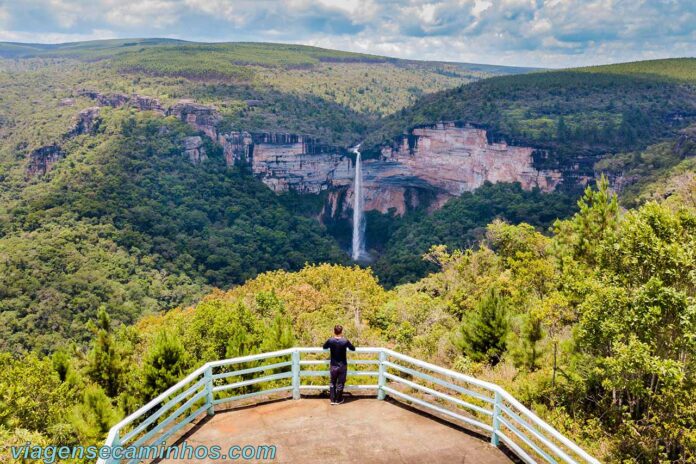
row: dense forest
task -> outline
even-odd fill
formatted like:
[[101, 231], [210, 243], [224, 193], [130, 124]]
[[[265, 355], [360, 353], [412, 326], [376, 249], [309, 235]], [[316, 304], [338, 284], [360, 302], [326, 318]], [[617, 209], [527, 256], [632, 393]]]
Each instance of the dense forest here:
[[46, 179], [24, 189], [20, 198], [0, 221], [0, 247], [2, 251], [1, 348], [16, 351], [37, 348], [48, 352], [64, 339], [86, 340], [89, 336], [84, 324], [102, 305], [119, 322], [132, 322], [142, 314], [193, 302], [203, 290], [215, 286], [225, 288], [271, 269], [298, 269], [308, 262], [347, 262], [347, 257], [322, 231], [318, 222], [290, 213], [270, 190], [251, 176], [225, 168], [221, 150], [210, 147], [210, 162], [195, 166], [181, 153], [180, 140], [190, 127], [142, 113], [131, 115], [118, 111], [103, 116], [99, 134], [76, 141], [69, 162], [61, 165]]
[[[460, 63], [418, 62], [292, 45], [258, 44], [199, 44], [163, 39], [136, 39], [53, 45], [0, 44], [0, 291], [0, 444], [99, 444], [110, 426], [206, 361], [296, 345], [317, 345], [336, 322], [342, 322], [356, 343], [389, 346], [422, 359], [498, 383], [604, 463], [696, 462], [696, 260], [696, 59], [664, 60], [552, 72]], [[82, 90], [154, 96], [165, 106], [183, 99], [216, 106], [221, 116], [220, 129], [306, 134], [344, 149], [362, 140], [368, 157], [417, 126], [452, 119], [486, 128], [492, 141], [535, 147], [534, 167], [560, 169], [566, 181], [556, 191], [526, 190], [516, 183], [489, 183], [451, 200], [434, 212], [425, 204], [403, 214], [367, 212], [367, 245], [374, 260], [361, 266], [349, 262], [346, 225], [318, 221], [327, 195], [276, 194], [247, 170], [226, 165], [221, 146], [205, 138], [206, 163], [192, 163], [181, 147], [184, 138], [201, 134], [175, 117], [128, 107], [100, 107], [98, 124], [83, 134], [73, 131], [77, 111], [95, 105]], [[59, 145], [62, 155], [48, 172], [30, 176], [27, 167], [36, 148]], [[13, 462], [2, 448], [1, 462]]]
[[343, 323], [354, 342], [364, 345], [387, 345], [430, 361], [501, 384], [535, 411], [604, 462], [693, 462], [696, 451], [696, 372], [693, 359], [696, 321], [693, 276], [696, 271], [696, 208], [685, 208], [679, 198], [623, 212], [604, 181], [597, 190], [588, 188], [572, 218], [554, 223], [552, 237], [543, 236], [528, 224], [512, 225], [496, 220], [489, 225], [477, 249], [451, 250], [436, 245], [425, 256], [440, 269], [423, 280], [385, 291], [369, 270], [331, 265], [308, 266], [297, 272], [277, 271], [264, 274], [228, 292], [213, 292], [194, 307], [148, 316], [133, 326], [114, 325], [104, 307], [89, 325], [94, 336], [86, 350], [75, 344], [45, 357], [30, 353], [16, 359], [7, 353], [0, 358], [0, 436], [5, 443], [98, 443], [110, 425], [207, 360], [291, 346], [318, 344], [336, 321]]
[[696, 58], [639, 63], [631, 67], [601, 67], [532, 73], [524, 75], [495, 77], [422, 97], [418, 102], [385, 118], [378, 130], [371, 132], [364, 145], [366, 152], [375, 152], [380, 145], [403, 133], [404, 129], [443, 120], [463, 121], [487, 128], [494, 139], [502, 139], [509, 143], [537, 147], [541, 151], [536, 160], [537, 166], [564, 170], [575, 176], [591, 175], [594, 162], [607, 154], [643, 149], [650, 144], [662, 140], [696, 119]]

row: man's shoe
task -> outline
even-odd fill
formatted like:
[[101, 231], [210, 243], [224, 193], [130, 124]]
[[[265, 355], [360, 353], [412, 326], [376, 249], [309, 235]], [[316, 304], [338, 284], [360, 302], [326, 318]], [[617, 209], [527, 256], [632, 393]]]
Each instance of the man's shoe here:
[[340, 404], [334, 401], [332, 401], [331, 400], [330, 405], [335, 405]]
[[339, 405], [344, 403], [345, 401], [346, 400], [342, 399], [338, 402], [332, 404], [334, 404]]

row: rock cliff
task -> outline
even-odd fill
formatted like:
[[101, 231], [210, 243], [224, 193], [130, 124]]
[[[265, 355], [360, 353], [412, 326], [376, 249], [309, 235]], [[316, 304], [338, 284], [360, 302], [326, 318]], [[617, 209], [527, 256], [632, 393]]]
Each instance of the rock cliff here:
[[[383, 148], [379, 157], [365, 160], [363, 166], [365, 209], [386, 213], [392, 208], [400, 215], [409, 209], [422, 206], [437, 210], [450, 198], [478, 188], [485, 182], [518, 182], [526, 189], [539, 188], [545, 191], [552, 191], [561, 182], [561, 172], [537, 170], [533, 164], [534, 149], [530, 147], [511, 146], [504, 143], [494, 143], [489, 141], [485, 130], [471, 126], [452, 123], [442, 123], [416, 128]], [[352, 180], [342, 180], [341, 184], [348, 186], [344, 195], [329, 196], [329, 204], [324, 212], [349, 210], [353, 200]], [[334, 204], [340, 201], [342, 205]]]
[[[485, 130], [468, 126], [457, 126], [451, 122], [416, 129], [390, 146], [383, 147], [380, 158], [364, 160], [363, 170], [366, 209], [385, 212], [394, 207], [399, 215], [425, 202], [436, 209], [449, 198], [480, 187], [485, 182], [520, 182], [525, 189], [537, 187], [546, 191], [553, 190], [561, 179], [561, 173], [554, 171], [540, 171], [533, 167], [534, 148], [510, 146], [504, 143], [489, 143]], [[345, 149], [323, 145], [310, 137], [295, 134], [235, 132], [216, 134], [213, 123], [217, 118], [200, 108], [179, 113], [195, 116], [186, 116], [184, 120], [210, 136], [217, 134], [217, 140], [222, 146], [228, 165], [239, 163], [249, 165], [253, 173], [276, 192], [294, 190], [303, 193], [316, 193], [326, 190], [344, 190], [345, 195], [329, 195], [329, 202], [344, 201], [344, 205], [329, 204], [327, 211], [348, 211], [352, 202], [353, 156]]]
[[188, 100], [183, 100], [170, 107], [166, 112], [167, 115], [174, 116], [198, 130], [202, 132], [213, 140], [217, 140], [217, 125], [222, 121], [222, 117], [214, 107], [198, 104]]
[[233, 132], [219, 135], [218, 141], [222, 146], [228, 165], [241, 164], [250, 166], [253, 173], [276, 192], [292, 190], [304, 193], [317, 193], [334, 187], [346, 186], [351, 182], [353, 169], [351, 159], [345, 149], [323, 145], [313, 138], [296, 134], [264, 132], [264, 133]]
[[[414, 128], [382, 148], [378, 155], [363, 162], [365, 209], [386, 212], [393, 208], [399, 215], [422, 204], [437, 209], [448, 199], [479, 187], [485, 182], [518, 182], [526, 189], [539, 188], [545, 191], [553, 190], [561, 180], [561, 172], [535, 169], [533, 160], [536, 151], [530, 147], [513, 146], [490, 141], [484, 129], [463, 124], [441, 123]], [[305, 135], [275, 132], [222, 131], [220, 127], [223, 119], [215, 107], [182, 100], [165, 110], [156, 99], [138, 95], [112, 94], [84, 91], [81, 93], [93, 99], [99, 104], [115, 107], [129, 105], [143, 111], [154, 111], [178, 118], [201, 133], [182, 139], [182, 151], [194, 163], [204, 162], [208, 156], [201, 135], [206, 136], [221, 146], [228, 166], [241, 165], [250, 168], [251, 172], [276, 192], [293, 191], [314, 194], [329, 190], [325, 213], [332, 217], [347, 214], [351, 209], [353, 195], [354, 157], [345, 147], [335, 147], [321, 144], [319, 140]], [[71, 136], [92, 131], [98, 126], [99, 106], [82, 110]], [[47, 150], [46, 163], [38, 161], [43, 155], [37, 153], [30, 165], [31, 172], [46, 172], [62, 152]]]
[[[534, 148], [528, 147], [511, 146], [504, 143], [489, 143], [486, 131], [480, 128], [452, 123], [442, 123], [416, 128], [383, 148], [378, 159], [366, 160], [363, 166], [366, 208], [384, 212], [394, 207], [400, 215], [409, 207], [417, 207], [426, 192], [433, 207], [438, 207], [449, 198], [480, 187], [485, 182], [518, 182], [526, 189], [539, 188], [545, 191], [553, 190], [561, 180], [561, 173], [554, 171], [539, 171], [533, 165]], [[353, 196], [349, 191], [348, 200]]]
[[130, 106], [140, 111], [153, 111], [164, 114], [164, 110], [157, 98], [135, 94], [130, 95], [119, 93], [106, 94], [90, 90], [80, 90], [79, 94], [88, 98], [94, 99], [99, 106], [107, 106], [117, 108], [124, 106]]

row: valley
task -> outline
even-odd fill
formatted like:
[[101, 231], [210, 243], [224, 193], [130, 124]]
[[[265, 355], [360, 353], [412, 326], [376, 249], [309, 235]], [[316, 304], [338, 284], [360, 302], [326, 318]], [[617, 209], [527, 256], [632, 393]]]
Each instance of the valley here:
[[208, 360], [320, 343], [338, 320], [360, 346], [386, 346], [505, 387], [543, 418], [604, 462], [691, 462], [695, 454], [694, 284], [696, 237], [696, 58], [672, 59], [558, 70], [401, 59], [298, 45], [242, 42], [208, 44], [168, 39], [121, 39], [52, 45], [0, 43], [0, 439], [7, 443], [100, 443], [111, 425]]

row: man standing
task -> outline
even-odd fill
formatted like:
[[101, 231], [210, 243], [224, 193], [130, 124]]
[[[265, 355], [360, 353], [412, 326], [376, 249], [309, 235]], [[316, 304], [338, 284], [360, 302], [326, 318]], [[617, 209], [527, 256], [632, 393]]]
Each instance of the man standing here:
[[346, 354], [348, 349], [355, 352], [355, 348], [352, 343], [343, 337], [343, 327], [337, 324], [334, 328], [334, 336], [328, 339], [323, 345], [323, 349], [330, 349], [330, 397], [332, 405], [341, 404], [344, 402], [342, 396], [347, 373], [347, 359]]

